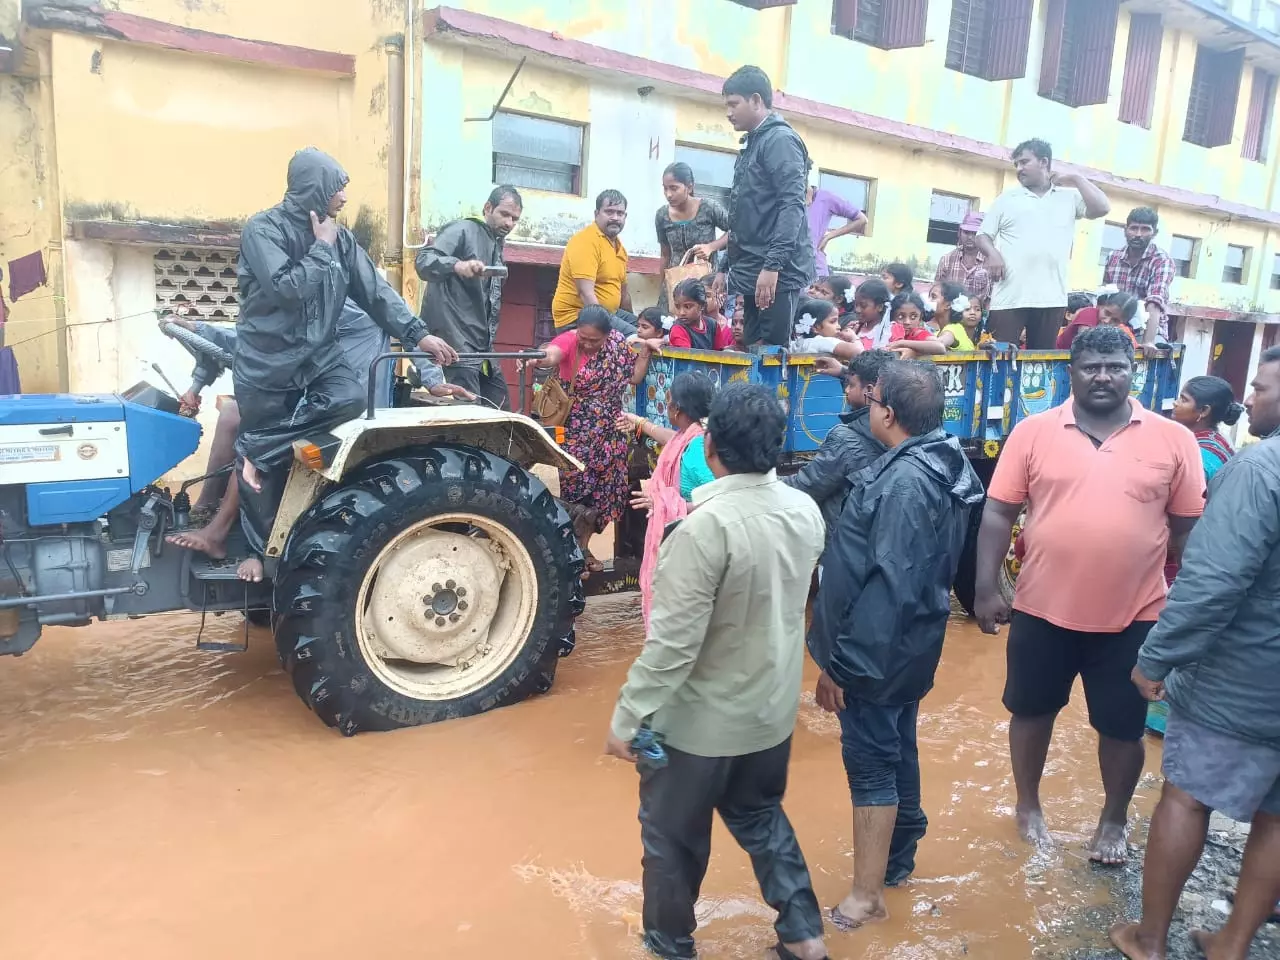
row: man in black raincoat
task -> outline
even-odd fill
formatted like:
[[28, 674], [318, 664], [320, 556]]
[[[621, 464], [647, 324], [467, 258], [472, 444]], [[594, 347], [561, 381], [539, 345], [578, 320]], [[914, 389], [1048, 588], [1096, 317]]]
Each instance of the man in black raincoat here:
[[800, 299], [815, 273], [815, 256], [807, 222], [807, 200], [809, 157], [804, 142], [786, 120], [772, 110], [773, 92], [768, 76], [757, 66], [743, 66], [726, 79], [722, 89], [728, 118], [735, 129], [746, 133], [735, 166], [729, 205], [730, 228], [724, 262], [714, 281], [716, 292], [742, 296], [746, 344], [788, 345]]
[[921, 801], [916, 729], [919, 701], [932, 688], [950, 610], [950, 590], [965, 542], [970, 511], [982, 503], [983, 489], [957, 441], [942, 430], [943, 383], [933, 364], [914, 360], [885, 366], [869, 398], [871, 431], [888, 451], [858, 474], [824, 559], [824, 572], [807, 644], [822, 672], [816, 695], [820, 706], [840, 715], [843, 757], [854, 806], [855, 866], [852, 892], [832, 911], [833, 922], [848, 928], [887, 917], [883, 886], [901, 883], [914, 869], [916, 846], [928, 827]]
[[[261, 556], [282, 491], [294, 442], [359, 416], [365, 408], [366, 392], [337, 337], [338, 322], [348, 297], [388, 333], [434, 356], [436, 363], [424, 364], [429, 392], [436, 396], [469, 396], [460, 388], [446, 385], [438, 365], [456, 362], [456, 352], [440, 339], [427, 335], [426, 327], [378, 272], [349, 229], [334, 220], [346, 201], [347, 175], [334, 159], [313, 147], [297, 152], [289, 163], [286, 195], [281, 203], [250, 218], [243, 231], [236, 273], [241, 301], [233, 381], [242, 421], [235, 448], [241, 459], [241, 517], [251, 550]], [[261, 579], [261, 564], [255, 558], [240, 571], [243, 579]]]

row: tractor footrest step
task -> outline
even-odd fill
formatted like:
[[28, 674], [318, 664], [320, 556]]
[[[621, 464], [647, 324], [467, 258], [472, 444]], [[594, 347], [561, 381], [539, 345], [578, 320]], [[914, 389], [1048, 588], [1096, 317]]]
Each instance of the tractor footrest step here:
[[193, 558], [191, 565], [191, 573], [198, 580], [232, 581], [237, 580], [237, 569], [244, 558], [232, 556], [220, 560], [202, 556], [197, 558]]

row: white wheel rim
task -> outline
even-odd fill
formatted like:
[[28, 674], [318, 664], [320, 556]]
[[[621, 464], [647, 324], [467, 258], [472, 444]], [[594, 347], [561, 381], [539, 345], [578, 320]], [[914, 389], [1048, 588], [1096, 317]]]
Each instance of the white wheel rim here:
[[476, 692], [500, 676], [518, 656], [532, 628], [537, 609], [537, 577], [533, 561], [521, 541], [504, 526], [488, 518], [467, 512], [436, 515], [404, 529], [381, 550], [360, 583], [355, 616], [357, 639], [364, 660], [380, 681], [403, 695], [422, 701], [450, 701]]

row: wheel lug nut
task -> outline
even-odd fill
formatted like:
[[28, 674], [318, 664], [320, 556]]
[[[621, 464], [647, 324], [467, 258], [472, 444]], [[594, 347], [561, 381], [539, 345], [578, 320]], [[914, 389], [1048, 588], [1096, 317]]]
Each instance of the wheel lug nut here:
[[444, 626], [446, 622], [445, 618], [441, 617], [437, 617], [435, 621], [437, 626]]
[[459, 622], [460, 618], [459, 614], [455, 613], [449, 616], [449, 620], [454, 623]]
[[443, 589], [441, 583], [434, 583], [431, 588], [433, 593], [439, 593]]
[[455, 588], [456, 584], [454, 580], [448, 580], [445, 585], [446, 589], [450, 589], [451, 590]]
[[467, 592], [464, 587], [458, 587], [456, 592], [459, 597], [465, 597]]
[[425, 595], [421, 598], [421, 602], [425, 605], [430, 606], [433, 599], [431, 595]]
[[468, 607], [468, 603], [465, 601], [458, 601], [458, 610], [466, 610]]

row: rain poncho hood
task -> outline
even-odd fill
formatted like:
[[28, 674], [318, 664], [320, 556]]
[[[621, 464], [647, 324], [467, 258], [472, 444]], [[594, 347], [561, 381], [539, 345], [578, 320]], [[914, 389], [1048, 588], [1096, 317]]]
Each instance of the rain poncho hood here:
[[901, 706], [921, 699], [932, 687], [943, 644], [953, 580], [964, 548], [970, 513], [983, 502], [983, 488], [957, 441], [939, 429], [895, 446], [854, 477], [854, 483], [824, 559], [823, 578], [807, 643], [814, 659], [848, 695], [873, 703]]
[[349, 184], [349, 177], [335, 159], [312, 146], [297, 152], [289, 162], [287, 177], [287, 188], [282, 205], [290, 214], [308, 223], [310, 212], [314, 211], [320, 219], [324, 219], [327, 214], [329, 204], [333, 197]]

